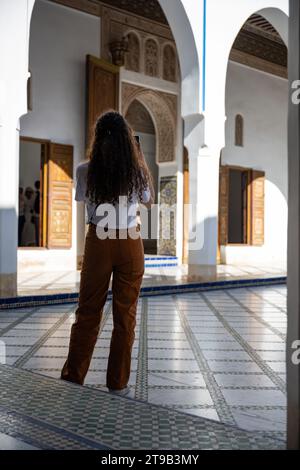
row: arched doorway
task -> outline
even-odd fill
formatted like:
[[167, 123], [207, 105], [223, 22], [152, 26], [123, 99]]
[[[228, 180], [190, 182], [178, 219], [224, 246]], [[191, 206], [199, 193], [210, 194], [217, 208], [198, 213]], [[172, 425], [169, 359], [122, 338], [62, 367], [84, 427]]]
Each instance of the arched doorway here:
[[[154, 203], [157, 204], [158, 200], [158, 181], [159, 175], [158, 166], [156, 160], [156, 133], [154, 124], [151, 116], [146, 107], [139, 100], [134, 100], [130, 105], [127, 111], [126, 118], [136, 134], [140, 139], [141, 148], [148, 166], [151, 172], [153, 180], [153, 184], [155, 195], [155, 199]], [[151, 221], [151, 213], [149, 210], [148, 215], [148, 238], [144, 240], [144, 244], [145, 254], [157, 254], [157, 245], [158, 225], [157, 214], [154, 213]]]
[[[153, 217], [157, 219], [158, 234], [157, 245], [157, 254], [175, 256], [177, 251], [176, 240], [176, 228], [177, 176], [171, 173], [169, 176], [168, 167], [166, 171], [161, 171], [163, 164], [170, 164], [176, 165], [177, 139], [177, 123], [178, 119], [177, 102], [177, 97], [175, 94], [167, 93], [157, 90], [153, 90], [124, 82], [122, 84], [122, 112], [126, 116], [132, 104], [138, 102], [141, 109], [146, 110], [152, 122], [153, 127], [155, 130], [155, 159], [152, 158], [152, 162], [157, 161], [155, 166], [153, 162], [151, 165], [158, 178], [157, 199], [158, 206], [152, 210]], [[170, 207], [167, 217], [163, 217], [159, 209], [166, 206]]]
[[275, 27], [261, 14], [255, 13], [246, 21], [236, 38], [230, 53], [227, 71], [225, 105], [226, 109], [225, 146], [222, 151], [220, 166], [219, 242], [220, 246], [221, 263], [260, 266], [266, 266], [286, 270], [287, 224], [287, 126], [288, 100], [287, 61], [287, 48]]
[[[252, 267], [257, 276], [259, 268], [264, 265], [275, 271], [277, 267], [286, 270], [287, 224], [287, 197], [288, 177], [287, 132], [288, 94], [287, 47], [275, 26], [263, 16], [263, 12], [257, 12], [247, 19], [233, 43], [228, 62], [225, 95], [226, 116], [225, 133], [225, 146], [222, 150], [220, 162], [219, 213], [219, 240], [221, 251], [221, 262], [240, 266], [247, 265]], [[246, 289], [242, 292], [232, 292], [232, 298], [237, 299], [242, 311], [244, 307], [254, 313], [249, 329], [250, 347], [246, 353], [256, 358], [256, 363], [272, 383], [278, 395], [278, 401], [276, 406], [271, 396], [264, 409], [251, 411], [254, 431], [259, 429], [259, 420], [264, 416], [273, 421], [274, 430], [285, 433], [286, 429], [285, 340], [286, 316], [283, 310], [276, 319], [274, 313], [269, 314], [261, 296], [261, 311], [256, 310], [255, 301], [252, 291]], [[244, 403], [245, 407], [256, 395], [261, 400], [265, 399], [262, 385], [257, 385], [254, 394], [250, 389], [254, 385], [253, 380]], [[267, 335], [257, 335], [260, 325], [268, 316]], [[243, 323], [237, 327], [241, 336], [246, 337], [247, 326]], [[281, 330], [275, 330], [279, 317], [281, 324]], [[237, 418], [240, 426], [239, 419], [248, 415], [243, 412]], [[287, 19], [282, 13], [283, 27]], [[250, 374], [246, 365], [244, 374]], [[234, 319], [231, 324], [234, 326], [238, 319]], [[276, 334], [268, 337], [269, 332]]]

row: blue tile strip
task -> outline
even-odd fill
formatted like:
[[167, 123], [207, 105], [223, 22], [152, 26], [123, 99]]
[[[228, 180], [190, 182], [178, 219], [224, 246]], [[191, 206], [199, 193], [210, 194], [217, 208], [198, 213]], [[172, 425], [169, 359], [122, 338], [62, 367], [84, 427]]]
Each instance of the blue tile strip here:
[[167, 263], [159, 264], [151, 264], [145, 263], [145, 267], [148, 268], [166, 267], [174, 267], [178, 266], [178, 263], [171, 263], [165, 264]]

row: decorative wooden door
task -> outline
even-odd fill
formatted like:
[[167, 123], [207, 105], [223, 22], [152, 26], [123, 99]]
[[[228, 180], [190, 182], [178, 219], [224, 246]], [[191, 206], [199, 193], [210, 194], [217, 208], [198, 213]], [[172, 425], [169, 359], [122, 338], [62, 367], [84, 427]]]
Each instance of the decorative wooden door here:
[[188, 243], [189, 239], [189, 181], [189, 160], [188, 151], [186, 147], [184, 147], [183, 156], [183, 201], [184, 205], [183, 218], [183, 263], [188, 263], [188, 253], [189, 247]]
[[228, 229], [229, 207], [229, 168], [225, 166], [220, 166], [220, 172], [219, 195], [219, 246], [228, 244]]
[[47, 168], [48, 176], [48, 215], [47, 248], [71, 248], [72, 242], [72, 193], [73, 171], [73, 146], [65, 145], [54, 143], [49, 143], [49, 156]]
[[88, 55], [86, 64], [87, 76], [87, 125], [86, 140], [87, 146], [89, 146], [92, 138], [94, 126], [97, 119], [103, 112], [110, 110], [119, 110], [119, 67], [116, 66], [104, 60]]
[[252, 214], [251, 241], [252, 245], [258, 246], [262, 246], [264, 243], [264, 213], [265, 181], [265, 173], [261, 171], [252, 170], [251, 193], [251, 210]]

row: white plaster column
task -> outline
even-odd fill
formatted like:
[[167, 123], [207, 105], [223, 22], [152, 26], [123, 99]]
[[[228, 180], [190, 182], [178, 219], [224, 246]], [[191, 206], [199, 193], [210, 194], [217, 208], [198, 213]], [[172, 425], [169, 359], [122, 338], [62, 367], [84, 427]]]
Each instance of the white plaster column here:
[[192, 214], [190, 218], [189, 265], [194, 266], [201, 266], [202, 272], [197, 267], [197, 272], [206, 276], [214, 276], [216, 272], [217, 256], [218, 230], [218, 205], [219, 183], [219, 159], [220, 151], [203, 148], [198, 155], [190, 155], [189, 160], [190, 184], [190, 199]]
[[[289, 76], [290, 90], [289, 113], [289, 144], [288, 155], [289, 165], [288, 169], [289, 175], [289, 187], [288, 198], [289, 202], [288, 215], [288, 327], [286, 351], [287, 355], [287, 388], [288, 410], [288, 426], [287, 441], [288, 449], [300, 449], [300, 363], [300, 290], [300, 104], [293, 102], [291, 98], [295, 90], [292, 86], [293, 82], [300, 79], [300, 2], [296, 0], [290, 0], [289, 41]], [[295, 98], [299, 98], [299, 88]]]
[[0, 128], [0, 297], [15, 296], [17, 292], [17, 259], [18, 197], [19, 161], [19, 117], [27, 111], [26, 95], [28, 72], [28, 50], [30, 21], [34, 0], [2, 0], [0, 4]]
[[203, 274], [205, 278], [215, 276], [217, 260], [218, 226], [218, 205], [219, 183], [219, 162], [221, 146], [207, 147], [203, 146], [204, 118], [200, 115], [194, 115], [185, 118], [185, 135], [184, 144], [188, 151], [189, 159], [189, 199], [190, 203], [189, 226], [189, 271], [193, 274], [193, 270], [199, 274]]
[[[181, 115], [184, 122], [184, 134], [183, 143], [188, 152], [189, 164], [189, 199], [194, 211], [188, 217], [190, 229], [189, 252], [189, 266], [192, 262], [196, 265], [205, 263], [207, 265], [215, 265], [215, 249], [212, 249], [207, 245], [201, 249], [197, 248], [198, 235], [201, 230], [208, 228], [208, 223], [207, 215], [211, 210], [203, 204], [201, 192], [199, 185], [200, 179], [203, 174], [202, 170], [207, 172], [212, 161], [206, 158], [200, 162], [200, 151], [204, 141], [204, 126], [202, 113], [203, 91], [201, 84], [201, 77], [203, 73], [201, 66], [203, 55], [203, 44], [204, 24], [203, 20], [204, 0], [171, 0], [158, 0], [166, 16], [175, 40], [180, 64], [181, 80]], [[182, 250], [182, 225], [183, 215], [181, 210], [178, 214], [177, 235], [177, 247], [180, 242], [181, 247], [176, 251], [181, 258]], [[183, 194], [178, 193], [178, 204], [182, 206]], [[182, 182], [182, 162], [178, 169], [181, 175], [177, 180]], [[196, 229], [196, 241], [192, 243], [194, 235]], [[202, 200], [202, 206], [197, 203]]]
[[17, 266], [18, 222], [17, 212], [18, 208], [18, 163], [19, 133], [16, 125], [16, 121], [12, 119], [8, 119], [5, 121], [1, 120], [0, 127], [0, 296], [4, 297], [16, 295], [17, 289]]

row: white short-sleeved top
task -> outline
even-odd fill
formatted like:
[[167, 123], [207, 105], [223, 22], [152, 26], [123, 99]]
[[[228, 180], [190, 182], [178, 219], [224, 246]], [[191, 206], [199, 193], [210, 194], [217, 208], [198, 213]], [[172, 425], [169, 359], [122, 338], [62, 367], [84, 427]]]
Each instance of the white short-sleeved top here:
[[103, 204], [97, 205], [89, 200], [86, 195], [87, 186], [88, 160], [78, 166], [76, 172], [76, 186], [75, 201], [85, 201], [87, 213], [87, 223], [99, 224], [103, 226], [108, 226], [109, 229], [118, 229], [131, 228], [136, 226], [138, 222], [137, 210], [140, 203], [145, 204], [149, 202], [151, 197], [150, 189], [143, 191], [141, 200], [136, 192], [133, 193], [130, 201], [126, 198], [120, 200], [120, 204], [116, 203], [115, 205], [109, 204]]

